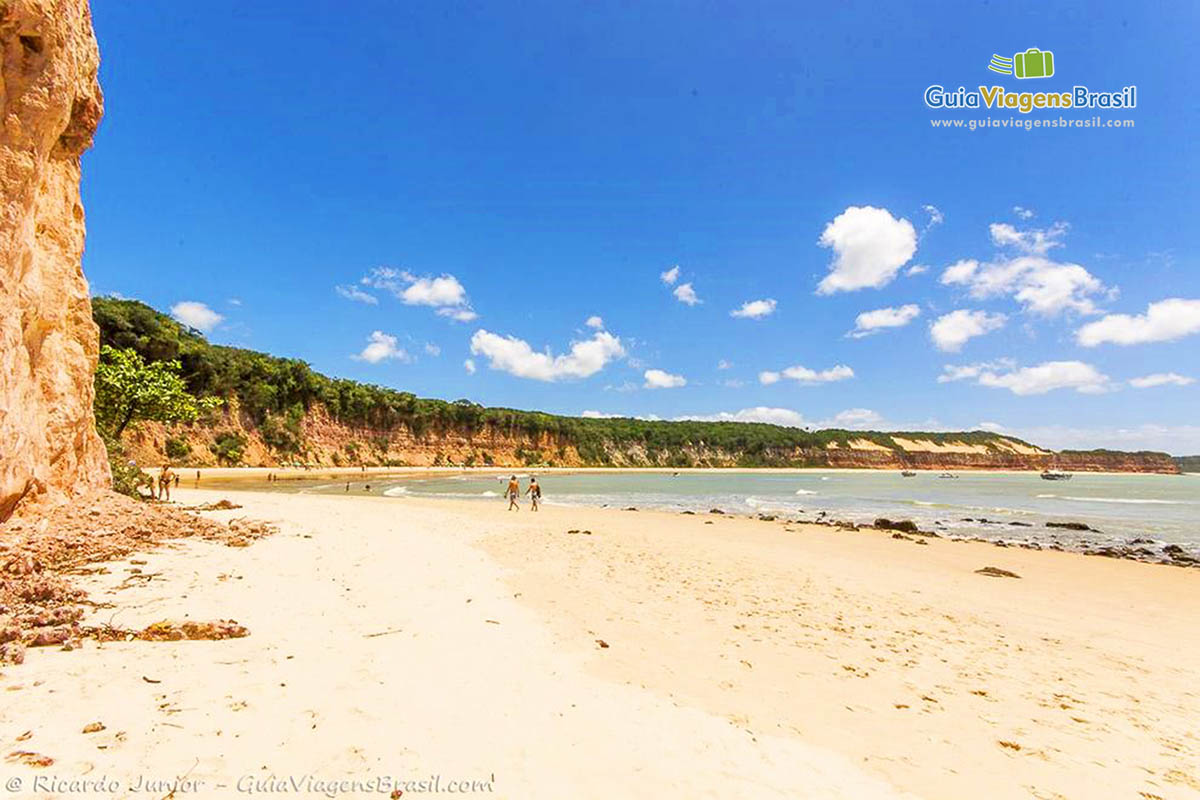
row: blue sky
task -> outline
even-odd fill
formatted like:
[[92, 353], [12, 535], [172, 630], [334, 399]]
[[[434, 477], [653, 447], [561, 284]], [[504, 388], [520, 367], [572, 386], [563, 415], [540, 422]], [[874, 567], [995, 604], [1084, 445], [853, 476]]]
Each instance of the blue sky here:
[[[817, 10], [783, 3], [215, 4], [95, 4], [107, 114], [83, 170], [89, 234], [84, 266], [95, 292], [136, 297], [206, 329], [211, 340], [308, 360], [317, 370], [433, 396], [571, 414], [719, 416], [853, 427], [996, 428], [1052, 446], [1148, 447], [1199, 453], [1200, 281], [1195, 82], [1200, 7], [1182, 2], [1150, 10], [1123, 4], [927, 4], [883, 9], [855, 2]], [[1037, 92], [1137, 88], [1137, 108], [1092, 111], [931, 110], [922, 99], [930, 84]], [[1123, 129], [932, 128], [933, 119], [1088, 119], [1134, 120]], [[988, 59], [1032, 47], [1054, 51], [1056, 75], [1027, 81], [987, 71]]]

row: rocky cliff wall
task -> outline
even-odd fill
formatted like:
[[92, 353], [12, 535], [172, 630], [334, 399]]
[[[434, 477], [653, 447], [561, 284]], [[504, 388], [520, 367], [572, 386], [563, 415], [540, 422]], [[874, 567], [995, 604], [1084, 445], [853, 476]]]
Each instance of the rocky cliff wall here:
[[92, 377], [98, 354], [98, 332], [92, 319], [88, 288], [80, 267], [86, 229], [79, 188], [81, 154], [89, 147], [102, 113], [102, 98], [97, 79], [99, 56], [88, 6], [84, 0], [5, 0], [0, 3], [0, 106], [3, 110], [0, 131], [0, 449], [0, 521], [6, 520], [24, 499], [60, 497], [66, 490], [106, 486], [110, 480], [105, 450], [94, 429]]

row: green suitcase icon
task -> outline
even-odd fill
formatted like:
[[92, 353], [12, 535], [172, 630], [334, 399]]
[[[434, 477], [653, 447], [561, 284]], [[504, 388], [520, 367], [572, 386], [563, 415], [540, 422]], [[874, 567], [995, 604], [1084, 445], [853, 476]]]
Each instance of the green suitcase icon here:
[[1052, 77], [1054, 73], [1054, 60], [1052, 51], [1042, 51], [1036, 48], [1030, 48], [1023, 53], [1014, 54], [1014, 75], [1020, 79]]

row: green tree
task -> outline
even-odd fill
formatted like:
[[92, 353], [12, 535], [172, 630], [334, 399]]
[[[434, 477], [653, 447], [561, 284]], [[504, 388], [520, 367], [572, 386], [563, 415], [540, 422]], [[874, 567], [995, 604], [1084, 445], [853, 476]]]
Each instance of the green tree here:
[[137, 352], [131, 349], [120, 350], [104, 345], [95, 376], [95, 413], [98, 426], [114, 439], [119, 439], [121, 434], [131, 423], [141, 420], [168, 422], [194, 422], [201, 413], [221, 405], [218, 398], [199, 399], [188, 393], [180, 374], [181, 367], [179, 361], [159, 361], [147, 364]]

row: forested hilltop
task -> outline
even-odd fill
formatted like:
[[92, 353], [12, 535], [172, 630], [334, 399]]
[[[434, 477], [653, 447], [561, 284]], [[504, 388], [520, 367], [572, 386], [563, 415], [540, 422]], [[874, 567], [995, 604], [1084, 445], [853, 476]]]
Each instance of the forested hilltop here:
[[813, 431], [756, 423], [590, 419], [503, 408], [488, 408], [464, 399], [450, 402], [315, 373], [305, 362], [210, 343], [199, 333], [138, 301], [99, 297], [92, 302], [103, 346], [135, 352], [149, 363], [177, 361], [186, 390], [198, 398], [211, 398], [197, 422], [186, 424], [141, 423], [126, 430], [122, 437], [129, 454], [143, 464], [166, 460], [185, 465], [314, 463], [338, 465], [655, 466], [808, 466], [1041, 469], [1054, 465], [1072, 469], [1172, 472], [1176, 467], [1166, 454], [1068, 451], [1053, 453], [1017, 439], [986, 432], [884, 432], [829, 429]]

